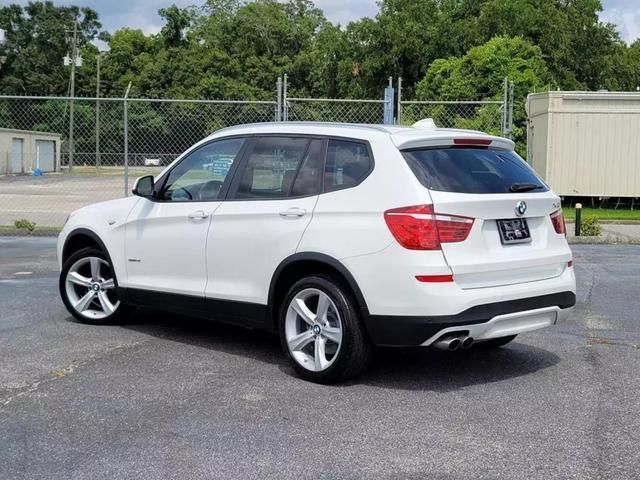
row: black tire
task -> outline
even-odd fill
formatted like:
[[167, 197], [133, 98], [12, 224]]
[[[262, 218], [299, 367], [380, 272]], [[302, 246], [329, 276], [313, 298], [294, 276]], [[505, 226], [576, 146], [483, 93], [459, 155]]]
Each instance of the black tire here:
[[[359, 309], [351, 291], [341, 279], [325, 274], [318, 274], [303, 278], [292, 285], [280, 306], [279, 317], [279, 330], [282, 347], [297, 374], [304, 379], [315, 383], [328, 384], [340, 382], [354, 377], [364, 371], [372, 359], [373, 349], [364, 330]], [[288, 309], [291, 302], [297, 294], [306, 289], [317, 289], [327, 295], [333, 302], [340, 316], [342, 332], [342, 340], [334, 361], [329, 367], [321, 371], [311, 371], [299, 364], [293, 356], [287, 344], [285, 329], [285, 322]]]
[[[72, 303], [68, 295], [66, 282], [69, 271], [79, 260], [90, 257], [96, 257], [106, 262], [100, 266], [105, 269], [105, 273], [114, 279], [114, 288], [109, 291], [109, 296], [113, 303], [117, 302], [117, 280], [114, 273], [108, 258], [100, 249], [92, 248], [83, 248], [72, 254], [63, 265], [59, 279], [59, 289], [61, 297], [65, 306], [71, 315], [81, 323], [100, 325], [119, 323], [133, 310], [132, 306], [124, 304], [120, 302], [113, 312], [101, 318], [94, 318], [79, 313]], [[81, 289], [84, 287], [77, 287]]]
[[503, 346], [509, 343], [515, 339], [517, 335], [508, 336], [486, 340], [486, 341], [478, 342], [473, 346], [477, 349], [486, 350], [495, 349]]

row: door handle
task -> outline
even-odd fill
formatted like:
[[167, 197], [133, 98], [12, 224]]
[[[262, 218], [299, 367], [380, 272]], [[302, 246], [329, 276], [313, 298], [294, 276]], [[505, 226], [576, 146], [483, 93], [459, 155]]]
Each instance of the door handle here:
[[204, 219], [208, 217], [209, 215], [210, 214], [202, 210], [197, 210], [195, 211], [190, 213], [188, 216], [189, 219]]
[[307, 210], [296, 207], [293, 207], [279, 213], [280, 216], [285, 217], [301, 217], [305, 215]]

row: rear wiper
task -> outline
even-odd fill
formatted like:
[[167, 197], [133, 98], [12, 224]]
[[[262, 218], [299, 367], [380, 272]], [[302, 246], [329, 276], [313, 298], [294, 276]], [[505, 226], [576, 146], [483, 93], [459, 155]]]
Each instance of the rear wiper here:
[[512, 192], [526, 192], [534, 190], [543, 188], [542, 186], [538, 184], [528, 183], [514, 183], [509, 187], [509, 191]]

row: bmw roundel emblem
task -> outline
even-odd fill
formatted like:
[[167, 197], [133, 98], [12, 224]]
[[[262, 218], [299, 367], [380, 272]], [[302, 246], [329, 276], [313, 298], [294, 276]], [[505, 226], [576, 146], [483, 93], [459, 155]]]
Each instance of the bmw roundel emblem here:
[[515, 211], [518, 216], [520, 216], [524, 215], [527, 209], [527, 206], [525, 202], [521, 200], [516, 203]]

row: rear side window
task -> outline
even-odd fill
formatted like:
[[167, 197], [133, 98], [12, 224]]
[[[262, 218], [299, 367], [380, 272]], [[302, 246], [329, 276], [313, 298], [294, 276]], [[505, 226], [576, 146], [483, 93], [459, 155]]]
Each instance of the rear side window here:
[[274, 137], [263, 137], [258, 140], [243, 168], [239, 173], [241, 177], [234, 199], [263, 199], [284, 198], [289, 196], [291, 191], [299, 168], [307, 156], [311, 140], [306, 138]]
[[420, 149], [401, 152], [418, 179], [425, 187], [433, 190], [451, 192], [480, 194], [484, 193], [541, 192], [549, 189], [531, 168], [515, 152], [481, 148], [467, 148], [451, 147]]
[[330, 139], [328, 142], [324, 180], [324, 192], [329, 192], [352, 187], [360, 183], [371, 171], [373, 164], [367, 144], [360, 142]]

